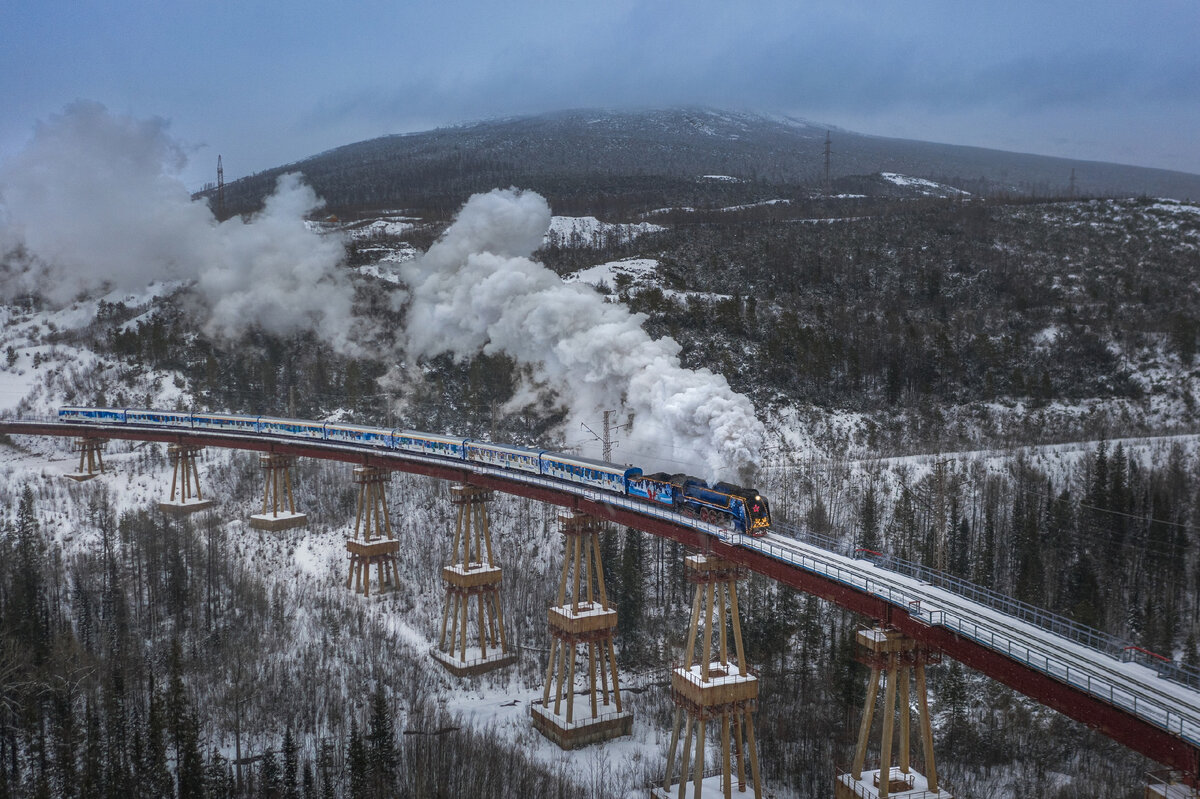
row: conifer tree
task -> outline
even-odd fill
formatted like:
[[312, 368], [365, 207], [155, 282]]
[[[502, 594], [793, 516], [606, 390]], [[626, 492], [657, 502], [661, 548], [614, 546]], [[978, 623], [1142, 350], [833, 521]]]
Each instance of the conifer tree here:
[[181, 723], [177, 748], [176, 768], [178, 773], [179, 799], [200, 799], [205, 796], [205, 766], [200, 747], [200, 722], [194, 710], [188, 708]]
[[47, 604], [44, 592], [44, 549], [36, 514], [34, 494], [28, 483], [22, 491], [17, 510], [15, 529], [15, 553], [12, 586], [5, 609], [6, 613], [5, 627], [13, 633], [14, 642], [20, 650], [27, 653], [34, 666], [39, 666], [45, 661], [49, 646], [49, 625]]
[[336, 794], [333, 773], [333, 745], [331, 741], [324, 740], [318, 754], [317, 767], [320, 786], [320, 799], [334, 799]]
[[259, 790], [258, 795], [263, 799], [279, 799], [281, 792], [281, 779], [279, 763], [273, 750], [268, 749], [264, 754], [260, 762], [259, 775]]
[[620, 591], [617, 604], [620, 623], [621, 651], [622, 660], [627, 664], [636, 661], [642, 652], [643, 618], [645, 602], [645, 586], [646, 562], [644, 541], [641, 533], [630, 528], [625, 531], [620, 561]]
[[151, 678], [150, 689], [150, 700], [144, 748], [144, 761], [138, 783], [145, 785], [149, 799], [165, 799], [174, 795], [173, 780], [168, 768], [167, 755], [165, 709], [163, 699], [155, 688]]
[[383, 684], [379, 681], [372, 696], [371, 713], [368, 725], [367, 750], [370, 795], [376, 799], [382, 799], [392, 795], [397, 774], [398, 760], [395, 737], [394, 723]]
[[317, 799], [317, 794], [316, 783], [314, 775], [312, 761], [306, 757], [303, 765], [301, 783], [301, 787], [303, 799]]
[[104, 777], [103, 744], [99, 714], [94, 697], [88, 696], [85, 703], [85, 741], [80, 778], [80, 794], [84, 797], [101, 797]]
[[233, 777], [228, 760], [223, 756], [214, 745], [205, 768], [204, 779], [205, 796], [209, 799], [229, 799], [233, 796], [235, 789]]
[[867, 550], [878, 551], [881, 545], [879, 539], [879, 512], [875, 489], [873, 485], [868, 487], [863, 497], [859, 517], [859, 547]]
[[347, 757], [347, 764], [349, 775], [349, 795], [351, 799], [367, 799], [368, 795], [369, 776], [368, 771], [369, 767], [366, 747], [359, 731], [356, 718], [352, 715]]
[[299, 799], [299, 788], [297, 780], [298, 762], [298, 750], [290, 726], [285, 731], [282, 748], [283, 762], [282, 787], [284, 799]]

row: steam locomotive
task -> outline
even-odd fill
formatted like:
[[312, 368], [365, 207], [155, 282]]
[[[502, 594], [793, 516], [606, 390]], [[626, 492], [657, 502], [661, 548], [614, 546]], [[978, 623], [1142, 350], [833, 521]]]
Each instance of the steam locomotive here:
[[179, 428], [277, 436], [362, 445], [479, 464], [543, 476], [633, 498], [750, 535], [761, 536], [771, 528], [769, 502], [755, 490], [722, 481], [710, 485], [703, 479], [685, 474], [645, 473], [640, 469], [563, 453], [406, 430], [274, 417], [145, 409], [92, 408], [71, 406], [59, 408], [58, 417], [61, 422]]

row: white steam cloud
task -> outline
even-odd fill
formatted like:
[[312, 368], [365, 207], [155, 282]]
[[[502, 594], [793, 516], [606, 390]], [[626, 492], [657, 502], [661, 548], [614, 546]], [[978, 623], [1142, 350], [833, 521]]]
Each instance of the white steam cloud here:
[[499, 190], [471, 197], [456, 220], [426, 254], [401, 270], [411, 292], [406, 331], [409, 355], [503, 353], [534, 367], [537, 379], [553, 388], [569, 407], [569, 424], [594, 423], [606, 408], [624, 408], [634, 413], [634, 425], [625, 441], [643, 457], [662, 459], [670, 470], [679, 470], [679, 462], [701, 461], [711, 475], [722, 476], [758, 462], [766, 435], [749, 399], [732, 391], [725, 378], [706, 369], [691, 371], [680, 366], [678, 344], [669, 338], [654, 340], [641, 328], [644, 316], [631, 314], [581, 284], [564, 284], [557, 275], [529, 257], [541, 244], [552, 215], [544, 199], [535, 193]]
[[[344, 249], [338, 237], [310, 232], [302, 219], [322, 203], [297, 175], [284, 176], [261, 212], [248, 222], [236, 217], [219, 224], [205, 203], [194, 201], [176, 175], [186, 159], [183, 149], [168, 136], [166, 121], [114, 115], [97, 103], [78, 102], [38, 126], [27, 150], [0, 169], [0, 299], [34, 291], [57, 303], [108, 290], [138, 291], [154, 281], [188, 281], [207, 312], [204, 325], [208, 334], [232, 338], [255, 325], [281, 336], [309, 328], [345, 354], [367, 354], [360, 342], [384, 339], [353, 314], [353, 288], [341, 265]], [[635, 425], [622, 439], [622, 455], [643, 465], [658, 463], [670, 471], [706, 469], [709, 476], [733, 475], [758, 461], [765, 434], [749, 399], [732, 391], [724, 378], [705, 369], [691, 371], [680, 366], [678, 344], [669, 339], [654, 340], [640, 327], [645, 318], [608, 302], [588, 287], [565, 283], [532, 258], [550, 224], [550, 211], [544, 199], [530, 192], [496, 191], [472, 197], [446, 232], [425, 255], [401, 269], [412, 296], [396, 291], [393, 300], [409, 302], [405, 344], [410, 358], [448, 353], [464, 358], [478, 352], [503, 353], [531, 367], [536, 383], [551, 388], [569, 408], [569, 427], [595, 423], [609, 407], [633, 412]]]
[[160, 119], [141, 120], [109, 113], [101, 104], [80, 101], [37, 126], [31, 144], [0, 170], [0, 298], [35, 292], [58, 304], [103, 290], [138, 291], [154, 281], [194, 281], [197, 293], [210, 312], [205, 328], [210, 334], [234, 338], [253, 324], [282, 335], [310, 328], [345, 352], [357, 351], [349, 338], [352, 288], [336, 269], [345, 250], [336, 237], [316, 235], [305, 227], [303, 216], [322, 204], [297, 175], [284, 175], [262, 212], [247, 223], [237, 216], [218, 224], [205, 202], [193, 201], [177, 174], [186, 160], [184, 149], [167, 134], [167, 123]]

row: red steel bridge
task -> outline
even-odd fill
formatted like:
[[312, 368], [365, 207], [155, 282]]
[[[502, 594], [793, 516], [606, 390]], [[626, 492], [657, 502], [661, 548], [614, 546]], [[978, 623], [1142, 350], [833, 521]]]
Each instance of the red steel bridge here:
[[743, 537], [719, 526], [632, 499], [547, 478], [482, 465], [356, 445], [261, 434], [144, 426], [0, 420], [0, 432], [15, 435], [106, 438], [210, 446], [323, 459], [384, 468], [482, 487], [569, 508], [671, 540], [742, 565], [789, 586], [880, 622], [1094, 729], [1157, 762], [1195, 778], [1200, 772], [1200, 678], [1119, 640], [978, 587], [896, 561], [843, 554], [817, 544], [800, 529], [777, 523], [772, 533], [762, 538]]

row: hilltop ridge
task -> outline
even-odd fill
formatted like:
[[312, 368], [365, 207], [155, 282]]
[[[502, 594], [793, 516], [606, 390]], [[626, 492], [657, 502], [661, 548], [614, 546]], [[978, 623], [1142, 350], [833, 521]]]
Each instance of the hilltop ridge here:
[[792, 118], [694, 108], [623, 111], [576, 109], [530, 116], [495, 119], [416, 133], [394, 134], [346, 145], [227, 184], [226, 203], [231, 212], [254, 210], [271, 190], [279, 174], [299, 170], [332, 208], [459, 205], [471, 193], [509, 184], [537, 190], [555, 202], [566, 202], [588, 187], [644, 196], [647, 203], [679, 204], [705, 175], [734, 178], [722, 187], [722, 202], [748, 201], [751, 186], [767, 185], [818, 188], [823, 184], [825, 136], [832, 139], [831, 177], [835, 180], [890, 172], [933, 180], [976, 195], [1066, 196], [1072, 191], [1081, 196], [1150, 196], [1184, 199], [1200, 197], [1200, 175], [1163, 170], [866, 135]]

